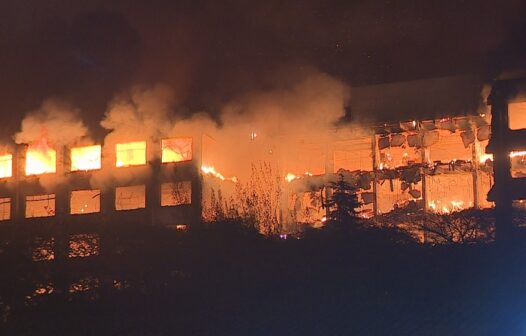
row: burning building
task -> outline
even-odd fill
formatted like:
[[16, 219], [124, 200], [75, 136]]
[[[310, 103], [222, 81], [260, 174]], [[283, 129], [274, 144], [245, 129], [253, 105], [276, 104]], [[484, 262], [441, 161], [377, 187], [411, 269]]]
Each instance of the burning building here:
[[[332, 122], [341, 117], [346, 98], [342, 84], [326, 76], [317, 75], [302, 82], [289, 93], [251, 97], [247, 109], [258, 111], [247, 117], [239, 112], [240, 103], [228, 107], [223, 127], [218, 127], [208, 119], [198, 118], [174, 123], [175, 127], [160, 130], [165, 115], [161, 112], [158, 119], [146, 120], [128, 103], [119, 104], [102, 124], [113, 130], [119, 125], [132, 125], [130, 130], [110, 133], [101, 144], [76, 141], [74, 145], [53, 143], [44, 133], [31, 143], [8, 146], [0, 157], [0, 220], [14, 223], [102, 223], [107, 224], [133, 222], [181, 227], [205, 220], [225, 218], [242, 218], [255, 221], [263, 233], [274, 233], [295, 230], [304, 225], [322, 226], [327, 218], [326, 200], [330, 193], [328, 185], [342, 175], [357, 188], [362, 205], [361, 216], [370, 218], [408, 207], [419, 211], [446, 214], [463, 209], [492, 207], [486, 196], [493, 184], [493, 157], [485, 151], [491, 132], [489, 111], [448, 105], [449, 112], [440, 116], [383, 123], [350, 122], [337, 125]], [[379, 86], [372, 91], [358, 87], [353, 110], [384, 109], [383, 103], [403, 110], [393, 91], [400, 95], [399, 84]], [[166, 109], [153, 95], [140, 98], [151, 108]], [[522, 164], [522, 152], [513, 152], [518, 165]], [[301, 111], [283, 119], [288, 109]], [[374, 92], [387, 92], [383, 102]], [[143, 125], [156, 131], [141, 132]], [[418, 81], [410, 85], [425, 87]]]

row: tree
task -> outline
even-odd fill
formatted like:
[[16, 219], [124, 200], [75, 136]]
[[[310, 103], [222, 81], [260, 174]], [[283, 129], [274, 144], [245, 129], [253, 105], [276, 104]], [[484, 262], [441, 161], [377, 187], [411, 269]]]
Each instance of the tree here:
[[333, 225], [337, 225], [337, 226], [354, 222], [358, 215], [361, 204], [357, 194], [358, 188], [345, 181], [344, 175], [340, 173], [337, 181], [332, 181], [329, 185], [332, 191], [332, 192], [327, 201], [327, 206], [329, 210], [328, 215], [328, 222]]

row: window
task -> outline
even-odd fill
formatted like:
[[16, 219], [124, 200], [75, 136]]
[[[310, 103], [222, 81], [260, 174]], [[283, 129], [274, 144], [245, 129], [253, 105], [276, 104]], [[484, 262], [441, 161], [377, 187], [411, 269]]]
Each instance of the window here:
[[183, 181], [181, 182], [175, 182], [165, 183], [161, 184], [161, 206], [174, 206], [187, 204], [191, 204], [192, 190], [192, 186], [190, 181]]
[[56, 151], [47, 147], [29, 147], [26, 154], [26, 175], [36, 175], [48, 173], [56, 173]]
[[0, 178], [4, 178], [13, 176], [12, 175], [12, 154], [6, 154], [0, 156]]
[[0, 221], [7, 220], [11, 219], [11, 198], [0, 198]]
[[70, 200], [70, 214], [84, 214], [100, 212], [100, 190], [77, 190], [72, 192]]
[[131, 210], [136, 209], [145, 208], [145, 185], [137, 185], [139, 186], [118, 187], [116, 190], [115, 204], [116, 210]]
[[509, 103], [508, 108], [509, 128], [513, 130], [526, 129], [526, 102], [522, 102], [520, 103]]
[[26, 218], [43, 217], [55, 216], [55, 194], [47, 194], [49, 195], [44, 195], [26, 196], [26, 207], [25, 216]]
[[171, 139], [165, 139], [161, 141], [162, 147], [162, 163], [175, 162], [179, 162], [192, 160], [192, 138], [175, 138]]
[[71, 171], [85, 171], [97, 169], [101, 168], [101, 145], [92, 145], [94, 146], [89, 146], [73, 148], [71, 150]]
[[138, 165], [142, 165], [146, 164], [146, 142], [134, 142], [118, 144], [116, 146], [116, 167], [124, 167]]

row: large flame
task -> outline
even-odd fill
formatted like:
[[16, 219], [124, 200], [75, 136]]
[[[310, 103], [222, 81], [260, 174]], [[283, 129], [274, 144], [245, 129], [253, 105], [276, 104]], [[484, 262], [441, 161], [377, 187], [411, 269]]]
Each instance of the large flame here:
[[146, 141], [141, 141], [139, 142], [122, 143], [116, 145], [116, 167], [124, 167], [138, 165], [142, 165], [146, 164]]
[[97, 169], [101, 169], [101, 145], [94, 145], [93, 146], [89, 146], [73, 148], [71, 150], [71, 171], [85, 171]]
[[0, 178], [12, 177], [12, 154], [3, 154], [5, 155], [0, 155]]
[[211, 175], [224, 181], [228, 180], [233, 182], [236, 183], [238, 182], [237, 177], [228, 177], [230, 178], [225, 177], [220, 173], [212, 166], [207, 166], [203, 165], [201, 168], [201, 170], [204, 174], [209, 175]]
[[49, 146], [46, 138], [44, 136], [40, 141], [32, 143], [28, 148], [26, 155], [26, 175], [35, 175], [49, 173], [56, 173], [56, 151]]

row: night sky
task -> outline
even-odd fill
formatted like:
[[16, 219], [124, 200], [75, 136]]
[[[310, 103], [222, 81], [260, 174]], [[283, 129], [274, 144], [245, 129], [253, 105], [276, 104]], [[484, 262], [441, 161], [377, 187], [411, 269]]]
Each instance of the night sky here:
[[311, 66], [355, 86], [446, 76], [473, 74], [489, 80], [505, 69], [512, 68], [526, 59], [526, 3], [520, 0], [428, 1], [283, 1], [123, 1], [7, 0], [0, 3], [0, 112], [3, 118], [1, 131], [11, 133], [19, 127], [20, 120], [26, 112], [37, 108], [44, 98], [53, 97], [65, 100], [80, 108], [88, 125], [95, 125], [102, 116], [110, 99], [117, 93], [135, 84], [167, 83], [175, 91], [178, 103], [189, 111], [205, 110], [212, 113], [232, 98], [251, 90], [271, 89], [276, 85], [275, 74]]

